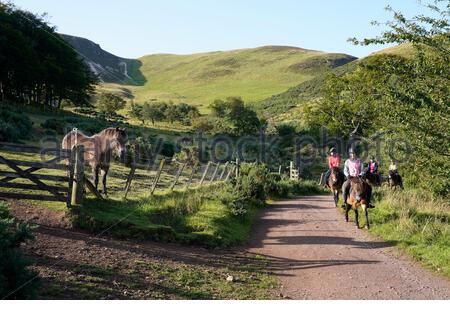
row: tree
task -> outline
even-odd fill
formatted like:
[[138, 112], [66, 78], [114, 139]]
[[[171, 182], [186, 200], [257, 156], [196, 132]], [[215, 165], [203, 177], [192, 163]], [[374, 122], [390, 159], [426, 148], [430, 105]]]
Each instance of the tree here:
[[163, 110], [165, 109], [165, 104], [163, 103], [153, 103], [145, 102], [143, 106], [142, 113], [143, 119], [147, 119], [151, 121], [154, 126], [156, 120], [157, 121], [161, 121], [165, 118]]
[[260, 126], [260, 122], [255, 111], [245, 106], [243, 100], [239, 97], [231, 97], [226, 99], [225, 103], [226, 111], [226, 117], [233, 129], [233, 135], [238, 136], [258, 134]]
[[123, 109], [126, 105], [126, 101], [122, 98], [119, 96], [109, 93], [100, 93], [97, 97], [97, 101], [96, 103], [97, 107], [101, 112], [105, 113], [114, 114], [119, 110]]
[[412, 54], [408, 57], [401, 57], [390, 55], [386, 55], [365, 65], [366, 70], [387, 81], [380, 81], [377, 86], [383, 100], [385, 118], [383, 128], [394, 138], [398, 138], [408, 142], [412, 146], [413, 150], [409, 160], [405, 165], [412, 181], [437, 194], [450, 197], [450, 181], [447, 176], [450, 171], [450, 119], [449, 115], [450, 87], [450, 27], [449, 16], [450, 0], [437, 0], [425, 6], [432, 12], [432, 16], [418, 15], [409, 20], [403, 14], [388, 7], [387, 10], [393, 13], [393, 20], [386, 23], [390, 30], [383, 33], [378, 37], [360, 40], [350, 39], [353, 43], [362, 45], [381, 44], [409, 44], [412, 48]]
[[0, 100], [10, 100], [28, 104], [37, 104], [61, 108], [62, 101], [66, 99], [76, 104], [87, 105], [89, 97], [94, 91], [95, 78], [88, 68], [78, 56], [74, 49], [68, 44], [55, 32], [55, 28], [48, 25], [45, 20], [45, 16], [37, 16], [29, 12], [18, 9], [11, 4], [0, 4]]
[[379, 95], [373, 88], [373, 82], [380, 80], [374, 78], [372, 74], [368, 72], [363, 68], [359, 67], [353, 72], [340, 77], [333, 74], [328, 75], [322, 90], [323, 97], [318, 101], [305, 106], [304, 110], [306, 123], [312, 127], [319, 127], [324, 126], [332, 133], [348, 138], [353, 135], [367, 136], [376, 131], [380, 113], [378, 104], [380, 100]]
[[132, 102], [131, 104], [131, 108], [129, 114], [130, 116], [135, 118], [141, 121], [144, 126], [145, 122], [145, 118], [143, 114], [143, 105]]

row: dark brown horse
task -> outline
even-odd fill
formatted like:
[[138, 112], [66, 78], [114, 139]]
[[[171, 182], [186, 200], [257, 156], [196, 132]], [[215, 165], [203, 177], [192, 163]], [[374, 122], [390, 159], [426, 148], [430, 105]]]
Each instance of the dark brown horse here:
[[358, 229], [359, 227], [358, 207], [361, 207], [365, 215], [365, 226], [367, 230], [369, 227], [369, 223], [367, 207], [368, 206], [367, 195], [368, 189], [370, 186], [362, 179], [358, 177], [354, 177], [350, 179], [350, 193], [347, 200], [347, 204], [346, 208], [345, 217], [347, 222], [349, 221], [349, 217], [348, 213], [352, 207], [355, 213], [355, 223]]
[[78, 130], [73, 130], [64, 137], [62, 143], [62, 149], [71, 149], [76, 145], [83, 145], [85, 149], [84, 156], [85, 162], [90, 165], [93, 171], [95, 189], [98, 189], [99, 175], [99, 171], [101, 171], [102, 177], [103, 191], [106, 196], [107, 194], [106, 180], [112, 158], [112, 151], [116, 152], [121, 161], [125, 159], [127, 135], [124, 129], [117, 128], [108, 128], [92, 136], [87, 136]]
[[381, 175], [378, 173], [373, 173], [368, 170], [364, 173], [364, 178], [366, 182], [372, 186], [376, 186], [377, 187], [381, 186]]
[[398, 185], [403, 191], [403, 184], [402, 177], [397, 173], [399, 172], [395, 171], [390, 170], [389, 173], [388, 178], [388, 182], [391, 189], [393, 188], [396, 189]]
[[344, 182], [344, 176], [340, 168], [336, 167], [331, 168], [331, 173], [329, 178], [327, 182], [328, 187], [329, 187], [333, 194], [335, 204], [336, 208], [338, 205], [339, 197], [339, 193], [342, 188], [342, 186]]

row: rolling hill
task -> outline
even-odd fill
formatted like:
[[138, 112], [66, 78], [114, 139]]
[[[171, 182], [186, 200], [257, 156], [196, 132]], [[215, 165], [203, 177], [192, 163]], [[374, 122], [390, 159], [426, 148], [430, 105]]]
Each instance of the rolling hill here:
[[[298, 84], [283, 92], [257, 102], [253, 103], [253, 107], [257, 112], [266, 116], [267, 117], [274, 117], [278, 120], [285, 120], [297, 118], [302, 105], [321, 96], [321, 89], [325, 80], [326, 72], [324, 72], [311, 79]], [[384, 54], [389, 54], [409, 57], [412, 53], [412, 45], [407, 43], [387, 48], [383, 50], [372, 53], [371, 55]], [[337, 75], [342, 75], [355, 69], [360, 61], [361, 61], [365, 58], [352, 61], [346, 64], [332, 69], [331, 72]]]
[[165, 54], [154, 54], [135, 59], [120, 58], [104, 50], [97, 44], [87, 39], [65, 35], [61, 35], [67, 42], [73, 46], [95, 74], [101, 79], [100, 89], [119, 93], [129, 97], [133, 97], [138, 102], [150, 100], [172, 100], [176, 102], [185, 102], [198, 105], [203, 112], [208, 112], [206, 106], [216, 99], [232, 96], [241, 96], [245, 101], [255, 102], [285, 91], [289, 88], [300, 83], [313, 79], [317, 76], [355, 60], [353, 56], [336, 53], [328, 53], [287, 46], [269, 46], [247, 49], [201, 53], [185, 55]]

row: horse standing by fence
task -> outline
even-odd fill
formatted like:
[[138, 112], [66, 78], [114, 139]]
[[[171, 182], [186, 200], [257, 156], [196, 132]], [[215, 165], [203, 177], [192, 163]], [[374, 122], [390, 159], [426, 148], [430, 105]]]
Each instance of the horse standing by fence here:
[[358, 177], [351, 177], [350, 180], [350, 193], [347, 202], [345, 216], [347, 222], [349, 221], [349, 217], [348, 213], [352, 207], [355, 213], [355, 223], [358, 229], [359, 226], [358, 208], [361, 207], [364, 213], [365, 217], [365, 228], [369, 230], [369, 221], [367, 208], [368, 204], [367, 197], [368, 188], [371, 188], [364, 180]]
[[342, 188], [342, 186], [344, 182], [344, 175], [341, 170], [337, 167], [333, 167], [331, 170], [330, 176], [327, 182], [328, 187], [330, 188], [333, 194], [335, 204], [336, 208], [338, 205], [339, 197], [339, 193]]
[[88, 136], [77, 130], [73, 130], [64, 137], [62, 143], [62, 148], [71, 150], [76, 145], [83, 145], [85, 149], [84, 154], [84, 159], [86, 163], [90, 165], [93, 171], [95, 189], [98, 189], [99, 176], [100, 170], [102, 175], [103, 193], [107, 196], [107, 189], [106, 184], [107, 176], [112, 158], [112, 153], [114, 150], [122, 163], [125, 160], [127, 136], [125, 130], [118, 128], [109, 128], [105, 129], [99, 133], [92, 136]]

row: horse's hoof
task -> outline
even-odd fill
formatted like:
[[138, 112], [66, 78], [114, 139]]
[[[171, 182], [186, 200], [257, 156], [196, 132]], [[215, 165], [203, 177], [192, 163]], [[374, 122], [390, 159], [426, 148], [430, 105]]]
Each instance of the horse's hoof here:
[[369, 230], [369, 226], [367, 224], [365, 227], [366, 230]]
[[360, 226], [358, 225], [355, 226], [356, 229], [360, 229]]

